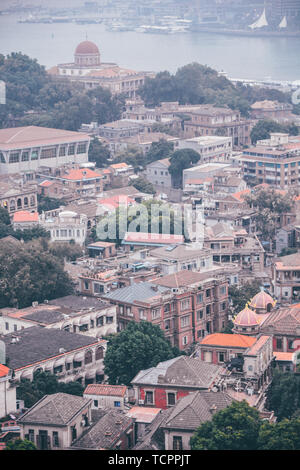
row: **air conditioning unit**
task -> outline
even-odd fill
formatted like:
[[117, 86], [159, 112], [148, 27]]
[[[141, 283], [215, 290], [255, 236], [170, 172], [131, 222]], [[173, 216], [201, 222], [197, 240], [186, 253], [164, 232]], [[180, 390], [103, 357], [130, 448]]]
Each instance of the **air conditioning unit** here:
[[143, 405], [144, 404], [144, 400], [140, 399], [139, 400], [139, 405]]

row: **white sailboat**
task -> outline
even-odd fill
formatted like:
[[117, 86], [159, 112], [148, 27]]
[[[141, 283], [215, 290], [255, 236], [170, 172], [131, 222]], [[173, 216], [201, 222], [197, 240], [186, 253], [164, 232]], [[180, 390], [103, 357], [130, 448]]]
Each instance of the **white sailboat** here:
[[286, 16], [284, 16], [281, 21], [278, 27], [281, 28], [286, 28], [287, 26], [287, 21]]
[[266, 17], [266, 10], [264, 9], [262, 14], [259, 18], [259, 19], [254, 22], [254, 23], [248, 26], [252, 29], [262, 28], [260, 27], [268, 26], [268, 23]]

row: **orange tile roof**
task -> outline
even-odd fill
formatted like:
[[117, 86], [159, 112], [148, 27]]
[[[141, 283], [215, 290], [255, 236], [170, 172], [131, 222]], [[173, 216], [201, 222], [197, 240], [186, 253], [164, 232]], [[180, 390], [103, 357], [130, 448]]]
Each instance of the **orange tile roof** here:
[[0, 364], [0, 377], [4, 377], [8, 375], [9, 371], [9, 368], [2, 364]]
[[236, 334], [214, 333], [215, 334], [208, 335], [199, 343], [202, 345], [223, 346], [228, 347], [234, 347], [247, 348], [252, 346], [256, 342], [256, 338], [249, 336]]
[[115, 196], [110, 197], [112, 198], [99, 199], [98, 202], [100, 204], [103, 206], [110, 206], [114, 208], [118, 208], [120, 204], [127, 204], [125, 205], [135, 204], [135, 200], [131, 198], [126, 195], [117, 195]]
[[129, 168], [129, 167], [126, 163], [122, 162], [124, 163], [119, 163], [110, 165], [110, 167], [116, 169], [125, 168]]
[[51, 185], [55, 182], [52, 181], [46, 180], [42, 182], [38, 185], [41, 186], [46, 187]]
[[28, 211], [19, 211], [13, 214], [13, 222], [38, 222], [39, 218], [39, 216], [38, 212], [34, 212], [32, 213]]
[[250, 349], [247, 353], [247, 355], [256, 355], [260, 349], [264, 346], [265, 343], [269, 341], [270, 337], [271, 336], [264, 335], [260, 337], [259, 337], [256, 341], [250, 348]]
[[293, 362], [293, 358], [294, 354], [293, 352], [288, 352], [274, 351], [273, 354], [274, 355], [276, 360], [279, 361], [286, 361]]
[[118, 385], [114, 385], [94, 384], [89, 384], [84, 391], [84, 394], [98, 395], [111, 396], [118, 396], [123, 397], [126, 393], [127, 388], [126, 386]]
[[75, 181], [88, 179], [101, 178], [102, 176], [101, 174], [94, 171], [88, 168], [83, 168], [81, 169], [77, 169], [71, 170], [68, 174], [64, 175], [63, 176], [64, 179], [71, 180]]
[[233, 197], [241, 202], [245, 201], [244, 200], [244, 197], [252, 192], [251, 191], [250, 189], [246, 189], [241, 191], [240, 191], [236, 193], [232, 194]]

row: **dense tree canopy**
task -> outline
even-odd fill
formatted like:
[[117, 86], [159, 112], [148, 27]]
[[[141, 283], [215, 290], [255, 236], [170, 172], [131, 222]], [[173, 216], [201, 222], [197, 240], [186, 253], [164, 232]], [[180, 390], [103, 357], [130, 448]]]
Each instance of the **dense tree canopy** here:
[[267, 409], [274, 411], [278, 421], [288, 418], [289, 419], [300, 414], [300, 376], [287, 372], [275, 371], [272, 382], [268, 388], [266, 405]]
[[67, 273], [64, 270], [63, 262], [57, 257], [50, 253], [40, 241], [26, 243], [16, 249], [13, 245], [3, 242], [0, 246], [0, 308], [7, 307], [14, 307], [23, 308], [31, 305], [33, 301], [37, 301], [41, 302], [45, 299], [52, 299], [73, 293], [73, 284]]
[[109, 384], [120, 384], [129, 385], [131, 381], [139, 371], [145, 369], [156, 366], [159, 362], [174, 358], [181, 354], [177, 349], [172, 347], [169, 342], [165, 339], [163, 331], [159, 327], [149, 322], [142, 321], [141, 323], [130, 322], [126, 328], [116, 335], [110, 337], [106, 354], [104, 359], [105, 373], [108, 376]]
[[169, 158], [173, 152], [174, 148], [174, 143], [168, 141], [164, 139], [161, 139], [157, 142], [153, 142], [150, 147], [150, 148], [146, 154], [146, 163], [148, 164], [155, 161], [162, 159]]
[[258, 411], [248, 405], [246, 401], [234, 402], [229, 406], [213, 415], [212, 420], [204, 423], [196, 430], [190, 442], [192, 450], [256, 450], [259, 430], [261, 423]]
[[150, 194], [154, 195], [156, 192], [156, 191], [153, 185], [142, 177], [141, 177], [134, 179], [132, 182], [132, 186], [133, 186], [139, 191]]
[[52, 394], [60, 392], [79, 396], [83, 396], [84, 387], [78, 382], [71, 382], [65, 383], [57, 381], [57, 377], [49, 372], [39, 371], [39, 370], [34, 373], [33, 380], [31, 381], [27, 379], [21, 379], [17, 386], [16, 392], [17, 394], [17, 399], [23, 400], [26, 408], [30, 408], [39, 400], [46, 395]]
[[18, 438], [18, 439], [10, 441], [6, 444], [5, 450], [11, 450], [15, 451], [22, 450], [37, 450], [37, 448], [34, 443], [26, 439], [22, 440]]
[[252, 144], [256, 144], [258, 140], [269, 139], [271, 132], [278, 132], [287, 133], [291, 135], [298, 135], [299, 131], [297, 126], [292, 124], [284, 125], [280, 124], [275, 121], [271, 120], [264, 119], [258, 121], [252, 129], [250, 135], [251, 140]]
[[86, 91], [82, 85], [71, 82], [66, 78], [56, 77], [48, 74], [43, 66], [39, 65], [37, 61], [21, 53], [13, 53], [5, 57], [1, 55], [0, 66], [0, 79], [6, 82], [6, 104], [0, 107], [0, 125], [7, 127], [14, 125], [35, 125], [72, 130], [78, 130], [82, 123], [88, 123], [94, 120], [100, 124], [119, 119], [124, 105], [124, 95], [112, 96], [109, 90], [101, 87]]
[[260, 418], [259, 413], [256, 409], [248, 405], [246, 401], [234, 402], [226, 408], [214, 414], [211, 421], [205, 422], [197, 429], [192, 437], [190, 442], [192, 450], [300, 450], [300, 418], [288, 419], [278, 422], [269, 422]]
[[242, 115], [248, 117], [251, 108], [250, 107], [255, 101], [268, 100], [276, 100], [282, 102], [286, 102], [290, 100], [289, 95], [276, 90], [266, 89], [258, 87], [246, 86], [241, 83], [235, 85], [229, 80], [210, 67], [196, 63], [192, 63], [182, 67], [173, 75], [166, 71], [159, 72], [154, 78], [146, 78], [144, 85], [139, 90], [140, 95], [147, 105], [152, 106], [156, 106], [165, 101], [177, 101], [181, 104], [204, 104], [208, 103], [223, 107], [227, 106], [232, 109], [238, 109]]
[[97, 138], [93, 138], [90, 143], [88, 155], [88, 160], [91, 162], [95, 162], [97, 168], [102, 168], [106, 165], [108, 164], [108, 160], [109, 160], [111, 156], [109, 148], [101, 142]]
[[[282, 194], [274, 189], [264, 189], [260, 188], [245, 197], [245, 201], [253, 208], [257, 209], [257, 212], [254, 218], [255, 220], [257, 229], [261, 234], [264, 240], [273, 240], [278, 226], [278, 218], [283, 214], [289, 212], [293, 206], [292, 198], [290, 194]], [[270, 243], [271, 247], [272, 250], [272, 243]]]
[[171, 154], [170, 161], [169, 172], [171, 175], [174, 188], [182, 188], [183, 170], [191, 167], [199, 161], [200, 157], [199, 153], [191, 149], [181, 149], [176, 151]]

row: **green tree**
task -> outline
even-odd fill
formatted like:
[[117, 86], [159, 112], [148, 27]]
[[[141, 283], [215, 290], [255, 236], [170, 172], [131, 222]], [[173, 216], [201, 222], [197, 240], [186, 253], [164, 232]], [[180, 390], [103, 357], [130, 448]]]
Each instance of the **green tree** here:
[[300, 377], [289, 372], [282, 372], [275, 369], [272, 381], [267, 390], [266, 409], [274, 411], [278, 421], [280, 421], [286, 418], [290, 419], [300, 411]]
[[196, 430], [190, 441], [191, 449], [194, 450], [256, 450], [258, 446], [258, 435], [261, 423], [259, 416], [259, 412], [254, 408], [249, 406], [245, 400], [241, 402], [234, 402], [229, 406], [213, 415], [212, 420], [204, 423]]
[[19, 439], [15, 439], [17, 440], [9, 441], [6, 445], [5, 451], [6, 450], [15, 450], [13, 451], [20, 450], [37, 450], [37, 448], [34, 443], [30, 441], [25, 439], [23, 440]]
[[257, 140], [270, 139], [270, 132], [281, 132], [288, 133], [291, 135], [298, 135], [298, 130], [297, 126], [293, 125], [282, 125], [272, 120], [263, 119], [258, 121], [251, 131], [250, 136], [252, 144], [256, 144]]
[[97, 168], [103, 168], [106, 164], [107, 166], [109, 158], [111, 157], [109, 148], [105, 145], [97, 138], [93, 138], [91, 141], [89, 148], [88, 156], [88, 160], [91, 162], [95, 162]]
[[119, 333], [109, 338], [107, 350], [104, 360], [104, 371], [108, 378], [110, 384], [120, 384], [129, 385], [131, 381], [139, 371], [145, 369], [156, 366], [159, 362], [174, 358], [180, 355], [180, 351], [172, 347], [170, 343], [166, 340], [162, 331], [159, 327], [149, 322], [142, 321], [142, 323], [130, 322], [126, 328]]
[[30, 408], [45, 395], [49, 395], [61, 392], [79, 396], [83, 395], [84, 387], [78, 382], [71, 382], [65, 383], [57, 381], [57, 377], [49, 372], [45, 372], [41, 370], [37, 370], [34, 374], [32, 381], [25, 379], [21, 379], [17, 385], [16, 394], [17, 392], [17, 399], [23, 400], [26, 408]]
[[47, 211], [54, 210], [66, 204], [62, 199], [54, 198], [42, 195], [38, 195], [37, 197], [38, 205], [38, 212], [41, 213], [44, 211]]
[[258, 445], [258, 450], [300, 450], [300, 418], [290, 419], [292, 420], [285, 419], [277, 423], [263, 422], [259, 430]]
[[156, 191], [153, 185], [142, 177], [139, 177], [139, 178], [132, 180], [132, 186], [133, 186], [139, 191], [150, 194], [156, 194]]
[[194, 164], [198, 162], [200, 158], [200, 154], [192, 149], [183, 149], [181, 150], [177, 150], [171, 155], [170, 160], [169, 172], [172, 178], [173, 186], [177, 188], [182, 188], [183, 170], [190, 168]]
[[147, 164], [162, 159], [169, 158], [171, 155], [173, 151], [174, 147], [174, 143], [173, 142], [169, 142], [165, 139], [161, 139], [157, 142], [153, 142], [150, 147], [150, 148], [146, 154], [146, 158]]
[[52, 243], [48, 244], [48, 251], [53, 255], [63, 260], [65, 259], [69, 261], [74, 261], [78, 258], [83, 256], [84, 255], [84, 251], [81, 246], [75, 243], [71, 243], [71, 240], [70, 242], [60, 243], [62, 242], [56, 243]]
[[46, 250], [40, 241], [26, 243], [17, 250], [11, 244], [2, 243], [0, 247], [0, 307], [14, 307], [23, 308], [31, 305], [33, 301], [40, 301], [56, 298], [73, 293], [73, 282], [64, 270], [63, 262], [59, 258], [54, 256]]
[[228, 293], [229, 298], [231, 305], [232, 314], [236, 314], [243, 310], [248, 302], [260, 291], [260, 281], [254, 280], [255, 281], [245, 283], [244, 285], [238, 286], [233, 285], [229, 286]]
[[10, 217], [8, 212], [7, 209], [0, 206], [0, 224], [9, 225], [11, 224]]
[[245, 201], [253, 208], [257, 209], [257, 212], [254, 218], [257, 228], [264, 240], [270, 240], [270, 248], [272, 251], [272, 241], [274, 239], [278, 225], [278, 218], [283, 214], [291, 211], [294, 203], [290, 195], [286, 194], [283, 195], [274, 189], [268, 189], [266, 190], [261, 188], [254, 191], [249, 195], [245, 196]]

